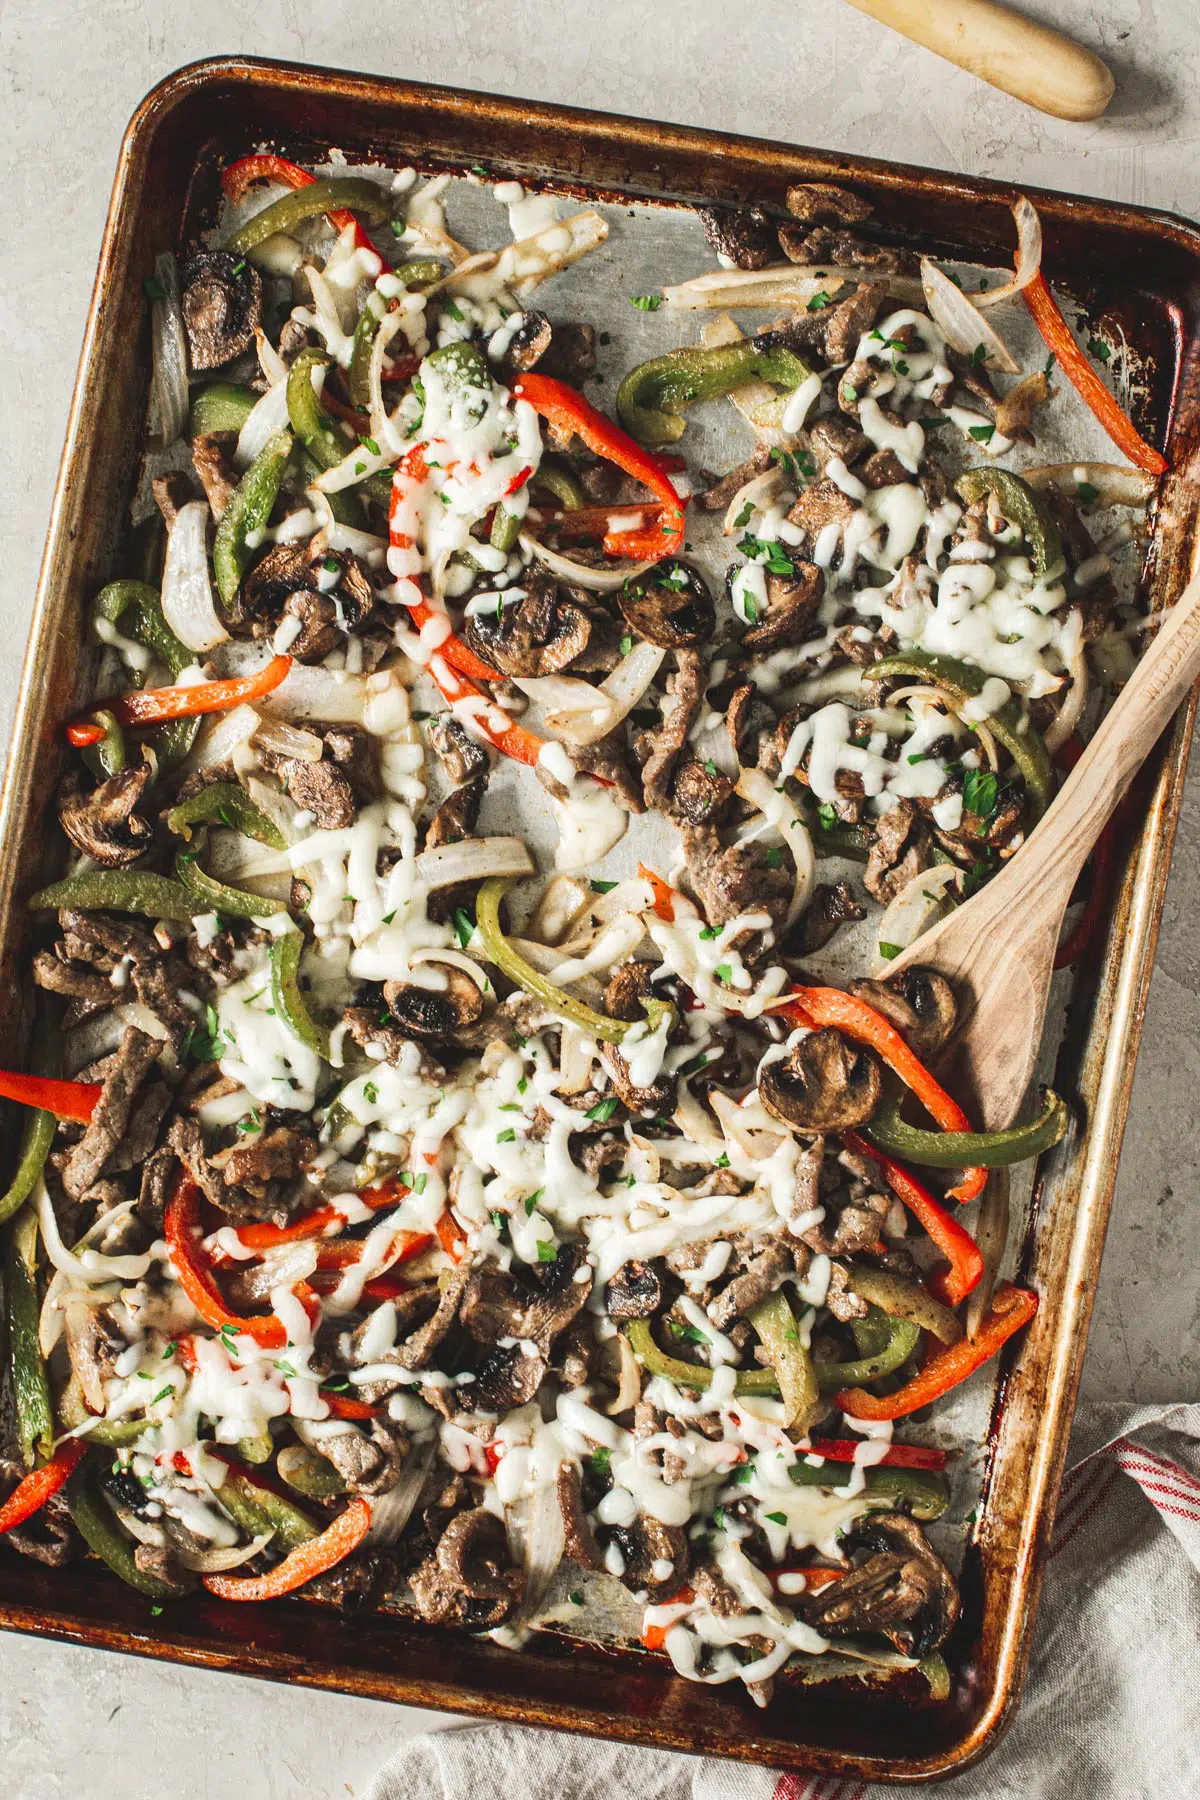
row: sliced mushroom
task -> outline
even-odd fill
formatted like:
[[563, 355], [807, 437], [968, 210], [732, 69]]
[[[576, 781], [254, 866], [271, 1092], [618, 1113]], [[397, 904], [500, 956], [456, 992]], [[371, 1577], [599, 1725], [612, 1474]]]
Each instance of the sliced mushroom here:
[[524, 1592], [524, 1573], [512, 1563], [502, 1521], [482, 1507], [458, 1513], [444, 1529], [433, 1554], [426, 1558], [411, 1578], [412, 1593], [422, 1617], [431, 1622], [456, 1624], [471, 1630], [495, 1629], [519, 1606]]
[[616, 593], [617, 602], [626, 621], [643, 639], [661, 648], [672, 649], [692, 648], [711, 639], [715, 624], [715, 610], [712, 596], [703, 578], [695, 567], [679, 558], [657, 565], [643, 576], [622, 586]]
[[450, 965], [435, 965], [445, 978], [446, 986], [440, 990], [394, 980], [384, 984], [384, 1000], [391, 1018], [404, 1031], [416, 1039], [432, 1041], [449, 1038], [462, 1029], [477, 1022], [483, 1014], [483, 998], [477, 983], [462, 970]]
[[729, 208], [701, 206], [697, 210], [707, 241], [717, 254], [726, 258], [738, 269], [755, 270], [763, 268], [774, 259], [776, 252], [776, 230], [768, 215], [759, 206], [735, 210]]
[[883, 1632], [906, 1656], [927, 1657], [945, 1641], [958, 1616], [960, 1604], [958, 1586], [916, 1522], [902, 1513], [888, 1513], [865, 1520], [844, 1543], [844, 1548], [872, 1550], [868, 1560], [839, 1581], [800, 1601], [798, 1609], [814, 1628], [831, 1635], [852, 1635], [866, 1631]]
[[518, 327], [511, 332], [503, 352], [496, 360], [504, 367], [516, 371], [532, 370], [550, 347], [552, 336], [551, 323], [545, 315], [533, 309], [525, 309]]
[[767, 611], [744, 635], [742, 642], [747, 651], [760, 652], [797, 642], [807, 630], [820, 604], [825, 588], [824, 574], [816, 564], [796, 559], [791, 577], [769, 572], [766, 579]]
[[223, 367], [252, 346], [256, 327], [262, 323], [263, 284], [260, 273], [249, 260], [227, 251], [205, 251], [193, 258], [184, 268], [182, 306], [192, 371], [199, 373]]
[[118, 868], [135, 862], [149, 847], [153, 834], [151, 825], [135, 811], [153, 773], [148, 763], [131, 764], [87, 793], [79, 770], [70, 771], [60, 785], [57, 803], [59, 821], [74, 847], [104, 867]]
[[853, 1128], [869, 1120], [878, 1105], [881, 1087], [879, 1060], [869, 1048], [855, 1044], [834, 1028], [823, 1028], [806, 1035], [785, 1058], [769, 1064], [760, 1073], [758, 1091], [763, 1104], [773, 1116], [806, 1132], [834, 1132]]
[[473, 652], [504, 676], [532, 678], [557, 673], [569, 667], [586, 649], [592, 633], [592, 622], [581, 608], [560, 595], [557, 584], [540, 571], [530, 576], [523, 598], [499, 607], [499, 617], [493, 612], [468, 614], [463, 632]]
[[663, 1304], [663, 1281], [654, 1263], [631, 1260], [621, 1266], [607, 1284], [605, 1292], [605, 1309], [609, 1317], [616, 1320], [651, 1317]]
[[899, 1030], [917, 1056], [927, 1061], [948, 1041], [955, 1028], [957, 1009], [954, 993], [948, 981], [935, 969], [915, 965], [884, 981], [857, 979], [848, 983], [849, 991], [881, 1013]]
[[460, 1323], [477, 1342], [497, 1346], [516, 1339], [547, 1353], [554, 1340], [578, 1317], [592, 1290], [592, 1273], [581, 1245], [561, 1245], [554, 1261], [506, 1271], [493, 1264], [481, 1264], [472, 1270], [463, 1295]]

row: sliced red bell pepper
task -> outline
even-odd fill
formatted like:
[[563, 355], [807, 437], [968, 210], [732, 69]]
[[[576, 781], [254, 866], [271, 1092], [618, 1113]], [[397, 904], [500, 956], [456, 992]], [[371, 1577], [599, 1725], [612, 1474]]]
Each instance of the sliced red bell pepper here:
[[614, 505], [579, 508], [556, 515], [549, 521], [558, 540], [599, 541], [611, 534], [613, 519], [629, 519], [633, 514], [638, 516], [638, 529], [644, 529], [662, 517], [662, 506], [656, 502], [637, 502], [624, 506]]
[[662, 558], [676, 553], [682, 544], [684, 532], [684, 505], [658, 458], [645, 451], [625, 431], [564, 382], [533, 372], [520, 375], [513, 389], [514, 397], [524, 399], [560, 433], [578, 435], [588, 448], [642, 483], [664, 503], [660, 523], [642, 531], [610, 532], [603, 538], [606, 555], [642, 560]]
[[502, 1442], [498, 1443], [494, 1441], [487, 1444], [484, 1448], [484, 1456], [489, 1476], [494, 1477], [497, 1469], [506, 1452], [506, 1445]]
[[465, 1230], [447, 1206], [437, 1221], [435, 1229], [443, 1250], [456, 1262], [461, 1260], [467, 1242]]
[[[164, 1234], [179, 1285], [204, 1321], [218, 1331], [226, 1327], [250, 1337], [263, 1348], [281, 1348], [287, 1345], [288, 1333], [282, 1321], [274, 1314], [243, 1316], [230, 1311], [201, 1253], [200, 1190], [186, 1174], [181, 1174], [164, 1212]], [[310, 1312], [320, 1305], [314, 1292], [305, 1282], [298, 1282], [292, 1290]]]
[[180, 685], [159, 689], [134, 690], [113, 701], [110, 709], [122, 725], [147, 725], [228, 710], [244, 702], [259, 699], [272, 692], [280, 685], [290, 671], [293, 659], [287, 655], [277, 655], [253, 675]]
[[663, 879], [643, 864], [638, 864], [638, 875], [650, 883], [654, 896], [653, 909], [657, 917], [664, 922], [673, 923], [675, 918], [675, 890]]
[[102, 741], [106, 735], [104, 728], [95, 724], [84, 722], [67, 724], [65, 733], [69, 743], [76, 748], [88, 748]]
[[[436, 651], [457, 672], [475, 681], [496, 682], [502, 679], [500, 673], [475, 654], [454, 632], [450, 631]], [[441, 616], [434, 607], [423, 599], [407, 607], [413, 624], [419, 632], [430, 620]]]
[[[284, 1226], [267, 1223], [254, 1223], [237, 1228], [236, 1234], [240, 1243], [247, 1248], [256, 1251], [267, 1250], [283, 1244], [323, 1237], [329, 1229], [345, 1224], [345, 1215], [331, 1205], [323, 1205]], [[362, 1190], [358, 1197], [371, 1211], [384, 1210], [397, 1205], [411, 1190], [400, 1181], [389, 1181]]]
[[849, 1388], [836, 1394], [836, 1403], [847, 1416], [867, 1420], [894, 1420], [928, 1405], [965, 1380], [1000, 1350], [1004, 1343], [1034, 1316], [1039, 1302], [1035, 1293], [1005, 1282], [998, 1286], [975, 1339], [964, 1338], [950, 1346], [938, 1346], [915, 1377], [891, 1395], [875, 1395], [862, 1388]]
[[[833, 1027], [875, 1050], [886, 1064], [918, 1098], [942, 1130], [949, 1132], [968, 1132], [972, 1128], [964, 1111], [932, 1076], [892, 1024], [866, 1002], [839, 989], [798, 987], [778, 1011], [794, 1023]], [[964, 1203], [977, 1197], [987, 1182], [986, 1168], [967, 1168], [959, 1185], [949, 1190], [950, 1196]]]
[[977, 1285], [983, 1274], [984, 1260], [976, 1241], [904, 1166], [871, 1144], [855, 1130], [842, 1132], [843, 1142], [847, 1148], [870, 1159], [882, 1169], [894, 1192], [949, 1262], [950, 1268], [931, 1277], [927, 1285], [947, 1306], [956, 1307]]
[[40, 1509], [65, 1483], [85, 1454], [86, 1444], [82, 1439], [72, 1438], [60, 1445], [49, 1462], [24, 1477], [0, 1507], [0, 1535], [17, 1528]]
[[379, 1409], [362, 1400], [353, 1397], [349, 1395], [321, 1390], [321, 1397], [327, 1402], [332, 1417], [344, 1420], [365, 1421], [376, 1416]]
[[[915, 1468], [939, 1472], [945, 1469], [947, 1459], [945, 1451], [934, 1448], [902, 1444], [891, 1444], [883, 1458], [881, 1466], [897, 1468]], [[809, 1438], [808, 1451], [829, 1460], [852, 1464], [862, 1441]], [[815, 1571], [820, 1574], [835, 1575], [835, 1571]]]
[[[295, 163], [275, 154], [263, 153], [245, 157], [226, 168], [221, 175], [222, 187], [228, 198], [236, 204], [242, 199], [256, 181], [271, 181], [291, 189], [307, 186], [315, 182], [316, 177]], [[351, 224], [354, 228], [354, 241], [356, 248], [367, 249], [377, 256], [385, 269], [388, 264], [351, 210], [335, 207], [326, 216], [339, 233]]]
[[[674, 1627], [653, 1624], [643, 1627], [642, 1642], [648, 1650], [656, 1651], [663, 1650], [667, 1634]], [[666, 1601], [659, 1603], [665, 1605], [690, 1604], [695, 1598], [695, 1591], [691, 1586], [685, 1585]]]
[[52, 1113], [59, 1117], [85, 1123], [89, 1122], [103, 1090], [100, 1084], [74, 1082], [53, 1078], [0, 1070], [0, 1097]]
[[471, 728], [504, 754], [530, 767], [537, 766], [545, 741], [516, 722], [501, 728], [497, 722], [502, 712], [476, 683], [451, 666], [441, 651], [432, 655], [427, 671], [450, 706], [463, 701], [480, 701], [481, 705], [469, 709]]
[[1059, 307], [1043, 274], [1039, 271], [1021, 291], [1039, 332], [1065, 374], [1110, 438], [1131, 461], [1154, 476], [1161, 476], [1170, 466], [1160, 451], [1145, 442], [1130, 419], [1098, 376], [1080, 347]]
[[[780, 1577], [786, 1575], [800, 1575], [805, 1579], [805, 1592], [816, 1593], [843, 1578], [849, 1570], [819, 1566], [805, 1566], [792, 1569], [784, 1568], [774, 1568], [768, 1571], [768, 1578], [778, 1591]], [[792, 1596], [783, 1594], [785, 1601]]]
[[290, 1552], [277, 1566], [264, 1575], [248, 1577], [225, 1574], [215, 1574], [204, 1577], [204, 1587], [217, 1597], [233, 1601], [260, 1601], [283, 1597], [339, 1564], [361, 1543], [371, 1525], [371, 1508], [367, 1501], [358, 1495], [324, 1532]]

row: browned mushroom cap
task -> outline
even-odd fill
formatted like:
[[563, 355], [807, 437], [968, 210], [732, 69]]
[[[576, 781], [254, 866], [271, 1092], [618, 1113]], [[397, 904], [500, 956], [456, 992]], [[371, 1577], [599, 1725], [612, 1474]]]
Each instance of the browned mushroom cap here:
[[439, 1540], [436, 1554], [439, 1565], [472, 1599], [507, 1598], [515, 1599], [522, 1589], [521, 1572], [512, 1566], [503, 1525], [495, 1515], [482, 1507], [456, 1515]]
[[658, 1311], [663, 1302], [663, 1281], [654, 1262], [631, 1260], [620, 1267], [605, 1286], [605, 1309], [609, 1317], [615, 1319], [648, 1318]]
[[957, 1018], [956, 1000], [949, 982], [935, 969], [915, 965], [884, 981], [857, 979], [849, 983], [849, 991], [881, 1013], [900, 1031], [916, 1055], [925, 1060], [937, 1052], [953, 1033]]
[[544, 314], [532, 309], [526, 309], [517, 328], [513, 331], [503, 352], [496, 360], [504, 367], [517, 371], [532, 370], [550, 347], [552, 336], [551, 323]]
[[[295, 616], [301, 620], [301, 630], [289, 646], [290, 655], [307, 664], [323, 661], [345, 633], [357, 630], [374, 612], [375, 598], [370, 579], [359, 560], [351, 552], [331, 553], [318, 538], [304, 544], [286, 542], [272, 546], [248, 573], [239, 592], [235, 625], [258, 639], [272, 634], [284, 617]], [[329, 586], [330, 576], [337, 576], [334, 586]]]
[[791, 577], [769, 572], [766, 579], [767, 607], [765, 614], [745, 632], [742, 641], [745, 650], [757, 652], [778, 648], [798, 641], [807, 630], [824, 594], [824, 574], [816, 564], [796, 559]]
[[69, 772], [60, 786], [57, 802], [60, 824], [74, 846], [102, 866], [116, 868], [130, 864], [145, 852], [152, 839], [152, 826], [135, 811], [149, 781], [152, 771], [147, 763], [129, 765], [88, 793], [78, 770]]
[[718, 254], [726, 257], [739, 269], [754, 270], [764, 268], [776, 256], [776, 235], [774, 226], [766, 213], [758, 207], [735, 210], [729, 208], [701, 206], [697, 208], [707, 241]]
[[263, 278], [252, 263], [227, 251], [202, 252], [187, 264], [183, 273], [182, 307], [192, 370], [198, 373], [221, 368], [253, 345], [255, 329], [262, 322]]
[[692, 648], [711, 638], [715, 624], [715, 609], [710, 591], [697, 569], [680, 559], [670, 559], [659, 564], [635, 580], [627, 581], [617, 592], [618, 605], [627, 623], [646, 641], [666, 649]]
[[473, 651], [501, 674], [510, 677], [538, 677], [566, 670], [585, 650], [591, 637], [591, 621], [580, 608], [560, 595], [556, 583], [540, 571], [530, 577], [527, 590], [519, 600], [499, 607], [499, 616], [494, 612], [467, 615], [463, 634]]
[[651, 977], [658, 965], [649, 961], [629, 961], [619, 966], [612, 974], [606, 986], [604, 996], [604, 1012], [611, 1018], [632, 1022], [647, 1017], [641, 1001], [655, 993]]
[[873, 207], [869, 201], [846, 189], [833, 184], [821, 183], [795, 184], [787, 189], [786, 202], [789, 211], [795, 218], [814, 223], [824, 220], [830, 220], [845, 224], [858, 223], [870, 216]]
[[869, 1120], [878, 1104], [881, 1085], [880, 1067], [874, 1052], [852, 1042], [834, 1028], [823, 1028], [805, 1036], [785, 1058], [768, 1064], [759, 1075], [759, 1096], [767, 1110], [782, 1121], [809, 1132], [833, 1132], [851, 1129]]
[[451, 965], [438, 965], [446, 980], [445, 989], [433, 989], [394, 980], [384, 984], [384, 999], [392, 1020], [406, 1033], [420, 1040], [437, 1040], [451, 1037], [461, 1029], [478, 1021], [483, 1014], [483, 997], [477, 984], [463, 971]]
[[821, 1593], [803, 1597], [799, 1609], [807, 1621], [820, 1631], [832, 1635], [852, 1635], [866, 1631], [883, 1632], [903, 1653], [920, 1658], [931, 1654], [946, 1639], [958, 1616], [960, 1603], [958, 1586], [916, 1522], [902, 1513], [889, 1513], [866, 1520], [843, 1544], [848, 1548], [874, 1551], [867, 1561]]

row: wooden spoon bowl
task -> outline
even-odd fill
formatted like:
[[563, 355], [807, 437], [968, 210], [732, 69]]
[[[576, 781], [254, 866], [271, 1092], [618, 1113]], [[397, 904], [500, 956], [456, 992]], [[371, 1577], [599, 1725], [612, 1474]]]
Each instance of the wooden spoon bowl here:
[[986, 1125], [994, 1130], [1012, 1124], [1026, 1092], [1039, 1050], [1054, 959], [1064, 915], [1081, 868], [1125, 790], [1200, 673], [1200, 576], [1194, 574], [1042, 820], [1004, 869], [979, 892], [917, 940], [891, 964], [890, 974], [916, 963], [938, 969], [955, 987], [963, 1021], [950, 1049], [950, 1059], [972, 1088]]

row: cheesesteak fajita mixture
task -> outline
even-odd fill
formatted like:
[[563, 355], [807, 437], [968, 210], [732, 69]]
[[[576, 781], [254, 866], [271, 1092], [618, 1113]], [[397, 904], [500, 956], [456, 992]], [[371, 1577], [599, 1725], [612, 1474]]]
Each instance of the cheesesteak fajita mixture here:
[[[247, 1603], [301, 1591], [351, 1607], [391, 1602], [517, 1647], [539, 1622], [565, 1623], [596, 1583], [621, 1583], [639, 1605], [642, 1642], [698, 1682], [738, 1681], [764, 1706], [781, 1671], [917, 1669], [943, 1698], [959, 1588], [925, 1531], [948, 1507], [947, 1451], [892, 1435], [996, 1353], [1035, 1313], [1035, 1294], [995, 1277], [999, 1246], [957, 1209], [1064, 1134], [1066, 1106], [1049, 1090], [1013, 1130], [978, 1132], [944, 1084], [957, 997], [937, 973], [888, 963], [1018, 850], [1144, 638], [1147, 620], [1113, 572], [1164, 467], [1101, 380], [1043, 279], [1037, 212], [1018, 200], [1016, 269], [977, 286], [889, 244], [857, 193], [817, 184], [791, 188], [782, 212], [703, 210], [718, 268], [634, 301], [662, 350], [623, 375], [609, 416], [587, 397], [609, 340], [586, 319], [537, 310], [542, 284], [605, 244], [606, 218], [499, 182], [512, 241], [471, 252], [446, 227], [447, 176], [319, 174], [264, 153], [225, 169], [226, 224], [189, 257], [159, 256], [147, 287], [153, 339], [152, 470], [119, 576], [89, 600], [99, 699], [65, 723], [67, 768], [55, 796], [69, 872], [31, 897], [46, 1018], [30, 1075], [0, 1075], [0, 1092], [30, 1109], [1, 1215], [10, 1360], [0, 1445], [0, 1532], [11, 1549], [56, 1565], [91, 1551], [160, 1608], [196, 1589]], [[1076, 386], [1129, 463], [1036, 464], [1039, 414], [1070, 403]], [[689, 453], [690, 409], [738, 409], [748, 461], [711, 470]], [[839, 931], [868, 919], [872, 950], [864, 974], [832, 987], [813, 962]], [[999, 328], [1028, 311], [1052, 352], [1022, 369]], [[1061, 960], [1079, 955], [1104, 906], [1102, 854]]]

